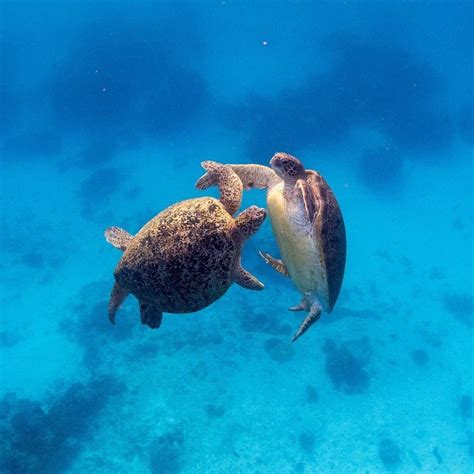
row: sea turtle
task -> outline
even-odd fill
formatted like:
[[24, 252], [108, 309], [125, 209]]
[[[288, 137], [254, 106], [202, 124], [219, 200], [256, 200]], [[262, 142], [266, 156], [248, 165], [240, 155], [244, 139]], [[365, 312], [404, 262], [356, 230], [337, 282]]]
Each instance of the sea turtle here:
[[293, 311], [305, 310], [309, 312], [292, 340], [296, 341], [320, 316], [322, 311], [331, 312], [337, 300], [342, 283], [346, 256], [346, 239], [345, 228], [340, 208], [332, 191], [323, 177], [313, 170], [306, 170], [301, 162], [293, 156], [285, 153], [276, 153], [270, 161], [271, 168], [259, 165], [230, 165], [240, 178], [245, 189], [256, 188], [267, 189], [267, 204], [273, 230], [282, 259], [276, 259], [264, 252], [259, 252], [265, 261], [282, 274], [290, 277], [302, 296], [302, 301], [296, 306], [289, 308]]
[[257, 278], [241, 267], [240, 259], [243, 242], [258, 230], [267, 215], [264, 209], [252, 206], [233, 218], [241, 203], [242, 193], [242, 183], [230, 167], [209, 160], [201, 164], [208, 172], [196, 185], [202, 189], [216, 184], [221, 195], [219, 200], [207, 197], [186, 200], [173, 205], [161, 212], [151, 220], [134, 236], [117, 227], [110, 227], [105, 232], [106, 240], [114, 246], [125, 251], [114, 272], [116, 281], [111, 294], [108, 311], [110, 321], [115, 324], [115, 312], [131, 292], [139, 301], [142, 323], [157, 329], [162, 322], [162, 312], [177, 313], [188, 313], [197, 311], [211, 304], [224, 294], [233, 282], [251, 290], [261, 290], [264, 286]]

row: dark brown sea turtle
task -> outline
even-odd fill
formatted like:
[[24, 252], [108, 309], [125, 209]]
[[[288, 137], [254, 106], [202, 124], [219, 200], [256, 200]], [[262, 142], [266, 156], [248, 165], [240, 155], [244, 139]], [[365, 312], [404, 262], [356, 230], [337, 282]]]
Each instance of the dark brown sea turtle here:
[[276, 153], [270, 161], [271, 168], [259, 165], [230, 165], [240, 178], [246, 189], [254, 188], [267, 189], [267, 203], [273, 230], [282, 259], [278, 260], [266, 253], [260, 252], [265, 261], [282, 274], [290, 277], [302, 296], [302, 302], [289, 309], [295, 311], [305, 310], [309, 313], [294, 336], [293, 341], [302, 335], [320, 316], [322, 311], [331, 312], [337, 300], [342, 283], [344, 273], [346, 256], [346, 233], [342, 215], [334, 194], [322, 176], [313, 170], [306, 170], [301, 162], [295, 157], [285, 153]]
[[257, 278], [242, 268], [240, 261], [241, 251], [244, 241], [258, 230], [265, 218], [266, 211], [253, 205], [233, 219], [233, 215], [240, 207], [242, 195], [242, 182], [230, 167], [208, 161], [201, 164], [208, 172], [196, 185], [202, 189], [216, 184], [221, 194], [220, 200], [209, 197], [185, 200], [169, 207], [153, 218], [134, 236], [117, 227], [108, 228], [105, 232], [106, 240], [116, 247], [122, 249], [124, 253], [114, 272], [116, 282], [113, 288], [109, 304], [109, 319], [114, 324], [116, 311], [131, 292], [139, 301], [142, 323], [154, 328], [160, 327], [163, 312], [176, 313], [188, 313], [197, 311], [211, 304], [224, 294], [234, 281], [247, 289], [262, 290], [263, 285]]

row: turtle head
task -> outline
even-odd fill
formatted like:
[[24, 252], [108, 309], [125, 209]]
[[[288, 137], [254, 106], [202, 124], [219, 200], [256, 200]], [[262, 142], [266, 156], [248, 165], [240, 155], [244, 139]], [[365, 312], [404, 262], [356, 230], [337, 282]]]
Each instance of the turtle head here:
[[240, 241], [244, 241], [253, 235], [259, 229], [266, 217], [266, 210], [262, 208], [255, 206], [251, 206], [239, 214], [235, 220], [236, 228], [235, 238]]
[[297, 181], [297, 180], [305, 177], [305, 169], [302, 163], [295, 157], [289, 154], [281, 152], [277, 152], [271, 159], [270, 164], [272, 168], [275, 172], [283, 181], [292, 183]]

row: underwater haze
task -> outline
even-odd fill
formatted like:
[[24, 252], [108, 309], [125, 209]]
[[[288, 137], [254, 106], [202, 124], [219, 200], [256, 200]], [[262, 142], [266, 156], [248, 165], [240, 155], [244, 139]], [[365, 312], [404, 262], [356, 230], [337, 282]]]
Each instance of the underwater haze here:
[[[100, 473], [467, 473], [474, 472], [473, 150], [474, 146], [473, 1], [232, 1], [40, 1], [5, 0], [0, 3], [0, 152], [1, 156], [0, 305], [0, 473]], [[216, 188], [201, 192], [193, 184], [202, 174], [201, 161], [266, 164], [277, 151], [290, 152], [326, 178], [340, 203], [347, 231], [348, 253], [343, 287], [336, 306], [292, 345], [291, 338], [305, 315], [287, 311], [300, 300], [296, 288], [259, 258], [258, 249], [279, 256], [269, 219], [245, 245], [242, 264], [266, 285], [262, 292], [252, 292], [234, 284], [220, 300], [194, 314], [165, 314], [159, 330], [141, 325], [137, 300], [131, 295], [118, 313], [115, 327], [107, 319], [107, 304], [121, 252], [105, 242], [104, 229], [115, 224], [134, 234], [157, 213], [181, 199], [217, 194]], [[246, 191], [243, 206], [265, 206], [264, 190]]]

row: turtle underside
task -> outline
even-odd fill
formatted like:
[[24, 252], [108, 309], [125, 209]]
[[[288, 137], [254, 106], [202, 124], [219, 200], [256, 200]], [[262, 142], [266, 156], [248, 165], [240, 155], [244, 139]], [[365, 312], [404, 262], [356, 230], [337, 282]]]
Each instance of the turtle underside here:
[[326, 311], [331, 311], [337, 299], [342, 283], [344, 273], [346, 244], [345, 230], [341, 212], [337, 202], [331, 190], [324, 179], [318, 173], [308, 170], [306, 179], [304, 199], [298, 191], [292, 197], [285, 197], [283, 182], [269, 191], [268, 202], [272, 223], [272, 227], [284, 262], [295, 285], [302, 295], [313, 295], [318, 298]]

